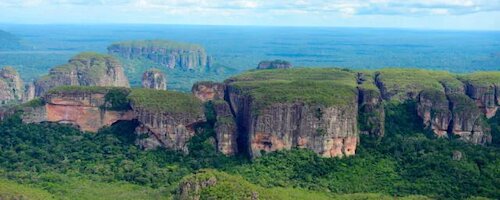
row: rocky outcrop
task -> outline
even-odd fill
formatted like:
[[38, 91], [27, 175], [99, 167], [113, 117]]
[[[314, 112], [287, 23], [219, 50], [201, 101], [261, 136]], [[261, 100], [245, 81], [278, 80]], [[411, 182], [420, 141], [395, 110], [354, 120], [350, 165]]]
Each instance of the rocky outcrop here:
[[287, 61], [281, 60], [267, 61], [261, 61], [258, 65], [257, 69], [288, 69], [293, 67], [291, 63]]
[[135, 142], [144, 149], [154, 149], [159, 147], [163, 147], [169, 149], [182, 151], [185, 153], [189, 153], [187, 143], [195, 133], [196, 127], [206, 121], [203, 111], [201, 102], [190, 95], [174, 92], [153, 90], [149, 89], [133, 90], [130, 96], [132, 109], [141, 125], [136, 130], [139, 140]]
[[226, 155], [234, 155], [238, 153], [237, 136], [238, 138], [237, 126], [234, 118], [231, 112], [230, 107], [228, 103], [222, 100], [217, 100], [212, 102], [213, 108], [215, 112], [216, 117], [216, 121], [214, 126], [214, 130], [216, 134], [216, 138], [217, 146], [218, 151]]
[[143, 41], [131, 41], [116, 43], [108, 47], [108, 53], [126, 59], [147, 59], [161, 66], [172, 69], [177, 68], [185, 70], [198, 70], [208, 68], [211, 66], [211, 57], [209, 57], [203, 47], [197, 45], [170, 41], [158, 40], [147, 40]]
[[36, 96], [35, 85], [33, 81], [30, 82], [30, 83], [25, 86], [25, 89], [23, 97], [23, 102], [27, 102], [34, 99]]
[[489, 127], [483, 119], [481, 111], [475, 106], [474, 101], [469, 98], [465, 95], [459, 94], [455, 94], [447, 96], [450, 102], [450, 109], [452, 113], [452, 119], [449, 131], [452, 134], [458, 136], [462, 139], [466, 141], [470, 142], [474, 144], [486, 144], [491, 143], [492, 138], [489, 132]]
[[426, 90], [421, 92], [418, 98], [417, 109], [417, 113], [423, 121], [424, 127], [430, 129], [439, 137], [447, 137], [448, 130], [453, 117], [449, 107], [449, 103], [447, 98], [445, 94], [441, 91], [433, 90]]
[[145, 88], [153, 89], [158, 90], [166, 90], [167, 88], [167, 81], [165, 75], [160, 70], [156, 69], [151, 69], [144, 72], [142, 79], [142, 87]]
[[485, 113], [488, 118], [494, 117], [497, 111], [500, 106], [500, 89], [498, 85], [492, 84], [479, 84], [472, 82], [466, 82], [466, 94], [475, 101], [477, 106]]
[[35, 82], [35, 96], [42, 96], [51, 89], [60, 86], [106, 86], [125, 87], [129, 87], [129, 82], [125, 75], [122, 67], [119, 61], [110, 56], [94, 53], [81, 53], [70, 59], [68, 64], [56, 67], [50, 70], [49, 75], [43, 77]]
[[64, 90], [54, 91], [46, 94], [43, 98], [44, 105], [24, 108], [23, 122], [28, 123], [54, 122], [59, 123], [65, 123], [74, 125], [83, 131], [96, 132], [102, 127], [111, 125], [120, 120], [130, 120], [135, 119], [135, 113], [129, 110], [118, 110], [106, 109], [110, 104], [105, 98], [109, 90], [104, 88], [100, 91], [78, 90], [75, 88], [68, 88]]
[[24, 87], [23, 82], [20, 76], [16, 70], [14, 68], [10, 67], [5, 67], [2, 69], [0, 69], [0, 106], [9, 104], [13, 104], [21, 102], [23, 99]]
[[229, 98], [232, 108], [236, 114], [240, 133], [243, 134], [241, 139], [247, 147], [250, 157], [261, 156], [261, 151], [268, 152], [298, 147], [310, 149], [324, 157], [338, 157], [354, 155], [358, 141], [357, 118], [357, 99], [353, 98], [350, 104], [345, 105], [325, 106], [300, 102], [292, 103], [274, 103], [256, 112], [255, 111], [255, 102], [252, 98], [252, 96], [244, 95], [236, 88], [228, 86]]
[[225, 85], [223, 83], [219, 83], [208, 81], [204, 81], [202, 82], [198, 82], [193, 85], [192, 90], [193, 95], [199, 99], [203, 102], [206, 102], [212, 100], [223, 100], [224, 98]]

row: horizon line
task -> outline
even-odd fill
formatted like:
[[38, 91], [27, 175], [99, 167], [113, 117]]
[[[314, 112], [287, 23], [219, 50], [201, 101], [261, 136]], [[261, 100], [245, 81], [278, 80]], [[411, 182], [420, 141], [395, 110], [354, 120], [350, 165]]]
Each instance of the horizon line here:
[[402, 27], [380, 26], [332, 26], [310, 25], [312, 26], [304, 25], [274, 25], [252, 24], [195, 24], [197, 23], [186, 24], [164, 23], [166, 24], [158, 23], [120, 23], [116, 22], [102, 23], [22, 23], [0, 22], [0, 26], [18, 25], [21, 26], [23, 25], [28, 26], [110, 26], [108, 25], [115, 26], [154, 26], [202, 26], [225, 27], [251, 27], [274, 28], [340, 28], [363, 29], [385, 29], [404, 30], [427, 31], [434, 31], [457, 32], [500, 32], [500, 27], [497, 29], [459, 29], [461, 28], [453, 29], [430, 28], [424, 27]]

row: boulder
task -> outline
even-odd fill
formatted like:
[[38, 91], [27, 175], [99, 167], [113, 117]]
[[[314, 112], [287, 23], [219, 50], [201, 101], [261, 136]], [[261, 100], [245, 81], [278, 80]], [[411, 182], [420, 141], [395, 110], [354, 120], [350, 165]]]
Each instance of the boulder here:
[[144, 72], [142, 79], [142, 87], [145, 88], [153, 89], [158, 90], [167, 90], [167, 81], [165, 75], [160, 70], [156, 69], [151, 69]]

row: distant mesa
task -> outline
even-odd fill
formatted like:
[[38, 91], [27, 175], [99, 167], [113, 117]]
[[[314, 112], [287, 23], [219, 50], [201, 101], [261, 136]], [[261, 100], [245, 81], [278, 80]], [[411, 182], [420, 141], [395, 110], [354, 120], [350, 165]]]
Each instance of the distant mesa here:
[[129, 87], [129, 82], [125, 74], [121, 63], [115, 58], [108, 55], [90, 52], [85, 52], [77, 55], [70, 59], [68, 63], [51, 69], [48, 75], [42, 77], [34, 83], [35, 91], [35, 96], [41, 96], [53, 88], [60, 86], [106, 86], [125, 87]]
[[108, 54], [115, 55], [128, 60], [137, 59], [147, 59], [159, 65], [170, 69], [195, 70], [203, 70], [210, 67], [212, 62], [210, 56], [208, 56], [204, 48], [200, 45], [163, 40], [142, 40], [138, 41], [130, 41], [120, 42], [113, 44], [108, 47]]
[[267, 61], [261, 61], [258, 65], [257, 69], [288, 69], [293, 67], [291, 63], [287, 61], [281, 60], [277, 60], [271, 61], [265, 60]]
[[144, 73], [142, 79], [142, 87], [145, 88], [153, 89], [158, 90], [167, 90], [167, 81], [166, 77], [164, 73], [158, 69], [150, 69], [145, 72]]

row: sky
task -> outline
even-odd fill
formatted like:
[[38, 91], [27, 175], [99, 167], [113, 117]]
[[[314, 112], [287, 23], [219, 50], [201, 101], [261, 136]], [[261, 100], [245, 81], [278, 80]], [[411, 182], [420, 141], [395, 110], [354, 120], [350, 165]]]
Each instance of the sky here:
[[464, 30], [500, 30], [500, 0], [0, 0], [0, 24], [192, 24], [215, 25], [245, 25], [268, 26], [316, 26], [339, 27], [381, 27], [427, 29]]

